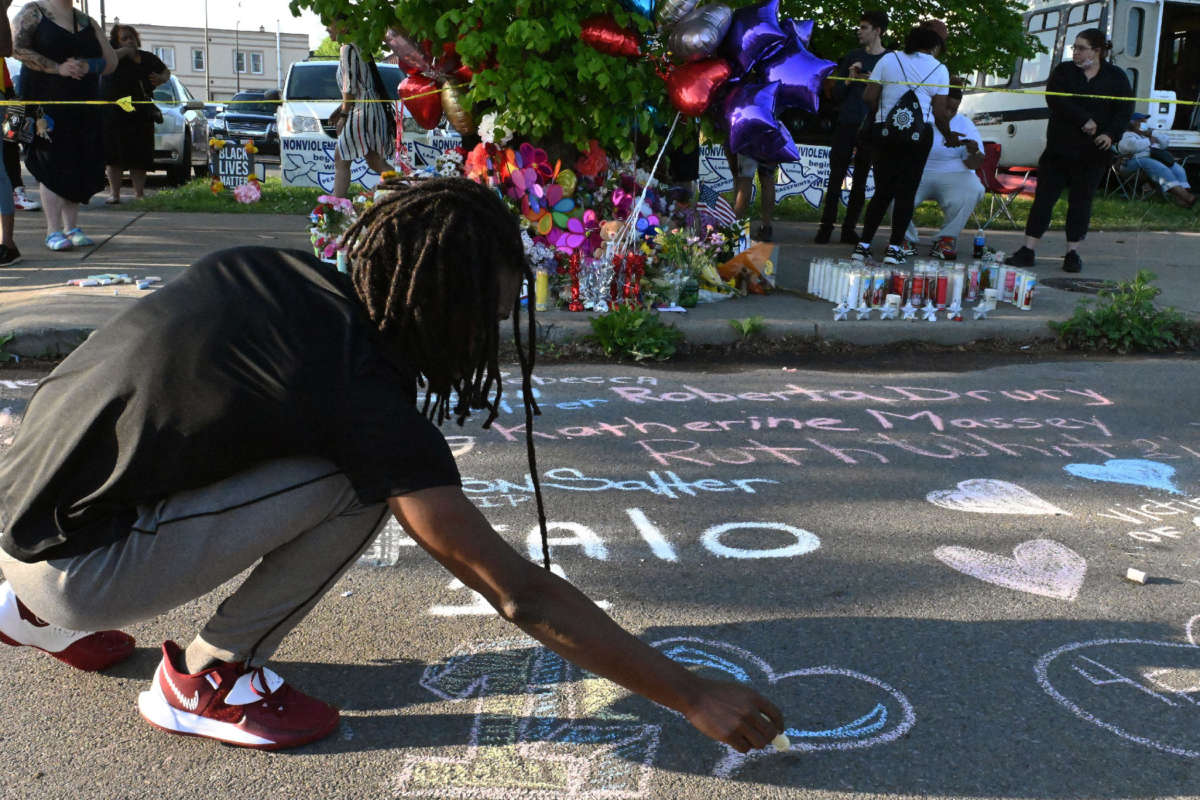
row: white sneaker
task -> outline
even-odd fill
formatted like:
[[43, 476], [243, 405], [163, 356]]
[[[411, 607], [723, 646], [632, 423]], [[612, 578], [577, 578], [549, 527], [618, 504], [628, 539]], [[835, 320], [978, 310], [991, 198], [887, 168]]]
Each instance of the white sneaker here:
[[15, 187], [13, 194], [14, 204], [17, 209], [32, 211], [40, 210], [42, 206], [37, 200], [27, 196], [23, 187]]

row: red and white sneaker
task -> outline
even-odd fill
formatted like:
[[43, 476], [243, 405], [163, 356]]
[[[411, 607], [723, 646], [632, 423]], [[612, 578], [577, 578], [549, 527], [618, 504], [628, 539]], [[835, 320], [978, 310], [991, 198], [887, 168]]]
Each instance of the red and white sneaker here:
[[339, 722], [339, 710], [288, 686], [279, 675], [264, 667], [252, 669], [235, 662], [225, 662], [190, 676], [175, 667], [184, 661], [182, 649], [172, 641], [163, 643], [163, 658], [155, 674], [151, 688], [139, 694], [138, 707], [141, 715], [152, 725], [167, 732], [211, 738], [233, 745], [266, 750], [286, 749], [324, 738], [335, 730]]
[[113, 630], [94, 632], [72, 630], [49, 623], [39, 618], [18, 599], [8, 582], [0, 582], [0, 642], [12, 646], [29, 646], [44, 651], [59, 660], [81, 670], [90, 671], [102, 670], [127, 658], [135, 649], [135, 639], [120, 631]]
[[16, 209], [34, 211], [39, 210], [43, 207], [40, 202], [34, 198], [29, 197], [26, 193], [23, 187], [15, 187], [13, 194], [14, 205]]
[[933, 243], [930, 253], [931, 257], [946, 261], [953, 261], [957, 259], [956, 246], [956, 240], [949, 237], [942, 237]]

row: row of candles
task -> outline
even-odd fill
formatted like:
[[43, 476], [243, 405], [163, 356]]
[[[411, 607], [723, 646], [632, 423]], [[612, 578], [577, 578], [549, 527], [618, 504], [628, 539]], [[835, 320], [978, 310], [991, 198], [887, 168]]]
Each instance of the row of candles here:
[[985, 302], [994, 297], [996, 301], [1011, 303], [1021, 310], [1030, 311], [1037, 277], [1030, 271], [993, 262], [976, 261], [969, 264], [916, 260], [911, 270], [866, 267], [860, 262], [829, 259], [813, 259], [809, 270], [808, 293], [826, 300], [851, 307], [883, 308], [887, 305], [911, 304], [918, 307], [930, 304], [937, 308], [960, 307], [963, 302]]

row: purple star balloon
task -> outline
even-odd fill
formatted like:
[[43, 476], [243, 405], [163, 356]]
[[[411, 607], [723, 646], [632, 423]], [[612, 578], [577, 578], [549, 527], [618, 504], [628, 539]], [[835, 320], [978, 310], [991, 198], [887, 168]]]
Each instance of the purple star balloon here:
[[789, 131], [775, 118], [776, 99], [781, 85], [777, 82], [768, 84], [749, 84], [738, 87], [726, 98], [725, 115], [729, 130], [729, 147], [732, 152], [746, 155], [762, 163], [776, 163], [794, 161], [800, 156]]
[[782, 50], [763, 61], [760, 65], [764, 79], [769, 82], [778, 82], [780, 86], [776, 103], [779, 109], [799, 107], [810, 112], [817, 112], [819, 104], [819, 90], [821, 83], [836, 66], [834, 62], [819, 58], [811, 53], [802, 45], [792, 40]]
[[736, 73], [744, 74], [750, 71], [758, 61], [780, 47], [787, 39], [787, 34], [781, 29], [778, 13], [779, 0], [766, 0], [760, 4], [743, 7], [733, 12], [731, 25], [723, 43], [723, 52], [726, 58], [734, 64]]
[[789, 17], [782, 20], [781, 27], [785, 34], [807, 48], [809, 46], [814, 27], [814, 20], [798, 20]]

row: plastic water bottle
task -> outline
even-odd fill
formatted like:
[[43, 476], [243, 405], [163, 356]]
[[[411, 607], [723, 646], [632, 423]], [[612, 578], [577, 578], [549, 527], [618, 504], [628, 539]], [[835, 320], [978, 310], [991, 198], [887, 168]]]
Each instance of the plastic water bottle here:
[[980, 259], [984, 258], [986, 241], [984, 233], [982, 231], [978, 231], [973, 241], [973, 257], [976, 259]]

